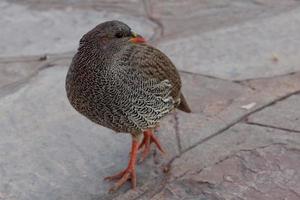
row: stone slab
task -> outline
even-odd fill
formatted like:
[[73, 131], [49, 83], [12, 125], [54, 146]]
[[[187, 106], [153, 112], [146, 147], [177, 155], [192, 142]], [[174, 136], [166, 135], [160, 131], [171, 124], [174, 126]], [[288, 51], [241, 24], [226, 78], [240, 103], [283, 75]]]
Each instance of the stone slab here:
[[[183, 92], [186, 96], [187, 100], [191, 104], [191, 108], [194, 113], [188, 114], [182, 112], [178, 112], [178, 118], [180, 141], [183, 150], [221, 130], [230, 124], [239, 120], [249, 113], [266, 105], [271, 102], [297, 91], [300, 91], [300, 73], [296, 73], [278, 77], [267, 78], [245, 81], [234, 83], [228, 81], [204, 77], [202, 76], [182, 73], [183, 81]], [[243, 108], [246, 106], [252, 104], [251, 108]]]
[[50, 9], [59, 9], [68, 7], [71, 8], [89, 9], [94, 10], [109, 10], [114, 12], [125, 13], [129, 13], [133, 15], [141, 16], [145, 15], [144, 3], [143, 1], [135, 0], [114, 0], [113, 2], [109, 0], [54, 0], [10, 0], [10, 2], [16, 3], [28, 6], [29, 7], [35, 9], [41, 9], [45, 10]]
[[200, 34], [210, 31], [234, 25], [243, 23], [247, 21], [259, 18], [260, 19], [272, 16], [298, 5], [297, 0], [288, 0], [284, 1], [278, 0], [268, 0], [254, 1], [237, 0], [233, 1], [229, 0], [219, 0], [215, 1], [203, 0], [189, 0], [185, 1], [177, 0], [167, 1], [151, 0], [149, 4], [151, 15], [162, 23], [163, 27], [163, 38], [172, 38]]
[[147, 196], [147, 192], [141, 199], [162, 199], [166, 200], [173, 199], [177, 200], [182, 199], [261, 199], [272, 200], [287, 199], [294, 200], [299, 199], [300, 189], [300, 173], [299, 168], [300, 137], [298, 133], [288, 132], [275, 129], [261, 127], [243, 124], [238, 124], [220, 135], [198, 146], [187, 152], [174, 161], [172, 165], [171, 177], [167, 183], [161, 187], [161, 192], [153, 196]]
[[203, 76], [195, 74], [181, 72], [180, 74], [182, 81], [182, 91], [186, 98], [192, 110], [192, 113], [199, 113], [206, 116], [211, 117], [216, 115], [221, 112], [227, 107], [232, 104], [233, 101], [238, 98], [246, 92], [251, 92], [251, 90], [246, 86], [228, 81]]
[[95, 26], [102, 22], [115, 19], [123, 21], [132, 27], [134, 31], [138, 32], [146, 38], [150, 38], [154, 34], [154, 30], [155, 25], [149, 20], [142, 16], [136, 17], [133, 12], [129, 13], [124, 13], [114, 12], [107, 9], [96, 11], [91, 5], [89, 9], [81, 8], [64, 7], [60, 9], [42, 9], [44, 10], [33, 9], [25, 5], [12, 3], [11, 2], [1, 1], [0, 4], [0, 23], [1, 29], [0, 36], [2, 39], [0, 46], [0, 57], [9, 56], [32, 55], [42, 55], [46, 53], [58, 53], [73, 51], [77, 50], [78, 42], [82, 35]]
[[260, 124], [273, 126], [283, 128], [299, 131], [300, 131], [300, 95], [294, 95], [282, 101], [278, 102], [275, 104], [249, 117], [247, 121], [251, 123], [258, 123]]
[[[185, 113], [178, 111], [177, 115], [178, 119], [178, 133], [179, 131], [181, 145], [183, 150], [204, 138], [207, 137], [225, 126], [237, 117], [244, 115], [247, 111], [240, 108], [239, 106], [248, 103], [238, 102], [245, 94], [253, 92], [248, 87], [227, 81], [186, 73], [181, 73], [183, 85], [183, 91], [190, 106], [193, 113]], [[222, 115], [229, 110], [230, 114], [224, 118]]]
[[38, 70], [41, 65], [41, 62], [37, 62], [33, 61], [34, 62], [25, 62], [27, 63], [21, 62], [20, 62], [0, 63], [0, 88], [7, 85], [21, 80], [29, 76], [35, 72], [37, 70]]
[[237, 82], [239, 83], [247, 86], [252, 89], [252, 90], [257, 92], [260, 93], [263, 98], [273, 96], [277, 97], [281, 97], [283, 93], [288, 94], [300, 90], [300, 80], [299, 82], [300, 76], [300, 72], [294, 72], [296, 73], [292, 73], [280, 76], [276, 76], [267, 78], [263, 78], [253, 79]]
[[207, 32], [194, 34], [187, 37], [163, 38], [159, 43], [159, 48], [167, 54], [174, 62], [179, 69], [190, 72], [214, 76], [225, 79], [236, 80], [241, 80], [262, 77], [270, 77], [297, 71], [300, 69], [299, 65], [300, 51], [299, 52], [300, 39], [299, 32], [300, 8], [296, 6], [293, 9], [271, 17], [259, 18], [242, 23]]
[[[0, 20], [2, 44], [0, 50], [0, 199], [46, 199], [111, 199], [115, 197], [119, 199], [178, 199], [219, 198], [292, 199], [299, 199], [299, 134], [270, 128], [264, 128], [251, 125], [240, 124], [188, 151], [191, 147], [256, 109], [284, 96], [300, 90], [299, 73], [289, 73], [299, 70], [299, 2], [295, 0], [211, 1], [111, 1], [51, 0], [0, 1]], [[176, 65], [183, 71], [194, 72], [234, 80], [247, 80], [233, 82], [206, 76], [181, 73], [183, 81], [183, 92], [192, 108], [193, 114], [187, 114], [180, 112], [169, 116], [162, 122], [159, 137], [168, 154], [161, 156], [154, 150], [143, 165], [138, 165], [138, 190], [122, 194], [130, 188], [129, 183], [116, 194], [108, 195], [107, 190], [112, 184], [102, 181], [103, 177], [114, 173], [126, 166], [130, 144], [130, 137], [124, 134], [114, 135], [112, 131], [91, 123], [72, 109], [65, 98], [64, 85], [64, 78], [71, 53], [69, 53], [67, 61], [60, 64], [55, 61], [55, 67], [40, 68], [46, 64], [35, 59], [24, 61], [22, 55], [42, 55], [50, 53], [63, 56], [63, 52], [74, 51], [82, 34], [100, 22], [108, 19], [121, 19], [147, 38], [153, 37], [158, 29], [158, 22], [162, 23], [162, 37], [154, 43], [173, 59]], [[249, 117], [249, 122], [260, 123], [281, 128], [299, 130], [298, 96], [293, 96]], [[171, 171], [163, 172], [171, 158], [176, 158]], [[5, 61], [7, 56], [14, 56], [9, 63]]]
[[[110, 130], [92, 123], [73, 109], [69, 104], [66, 98], [64, 84], [67, 67], [57, 65], [42, 70], [15, 91], [0, 97], [0, 178], [0, 190], [1, 198], [12, 200], [59, 199], [109, 199], [131, 188], [129, 183], [116, 194], [108, 196], [107, 191], [111, 184], [103, 181], [103, 177], [116, 173], [127, 165], [128, 154], [131, 140], [128, 134], [116, 134]], [[162, 130], [158, 133], [169, 156], [162, 157], [156, 152], [157, 159], [152, 159], [152, 155], [144, 164], [137, 167], [138, 185], [141, 186], [146, 182], [162, 174], [161, 165], [169, 159], [177, 154], [178, 150], [172, 115], [162, 123]]]

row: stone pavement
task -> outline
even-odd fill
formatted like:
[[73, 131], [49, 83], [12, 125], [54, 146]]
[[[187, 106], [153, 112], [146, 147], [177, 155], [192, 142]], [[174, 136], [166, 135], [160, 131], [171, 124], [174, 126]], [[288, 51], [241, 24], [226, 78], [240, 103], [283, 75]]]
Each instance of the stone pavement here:
[[[110, 1], [92, 0], [1, 0], [0, 5], [0, 138], [0, 200], [52, 200], [63, 199], [78, 200], [127, 199], [164, 200], [237, 199], [300, 200], [300, 20], [300, 2], [296, 0], [228, 0], [216, 1], [203, 0], [173, 1], [143, 0]], [[66, 71], [82, 34], [99, 23], [110, 19], [118, 19], [127, 23], [170, 57], [179, 69], [183, 82], [183, 91], [194, 113], [188, 114], [178, 111], [165, 118], [158, 133], [162, 143], [168, 153], [162, 156], [154, 150], [149, 158], [137, 168], [138, 190], [132, 191], [129, 183], [114, 195], [106, 193], [112, 183], [103, 181], [104, 176], [115, 173], [126, 165], [130, 146], [130, 137], [125, 134], [115, 134], [110, 130], [92, 123], [76, 112], [67, 101], [64, 89]]]

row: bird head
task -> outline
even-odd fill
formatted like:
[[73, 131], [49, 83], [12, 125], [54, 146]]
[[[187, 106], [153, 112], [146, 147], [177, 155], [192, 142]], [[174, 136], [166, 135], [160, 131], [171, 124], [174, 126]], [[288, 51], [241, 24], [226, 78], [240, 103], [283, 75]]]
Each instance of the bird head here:
[[115, 21], [109, 21], [102, 23], [98, 25], [94, 28], [84, 35], [80, 41], [80, 45], [84, 45], [86, 43], [101, 44], [99, 45], [104, 46], [107, 44], [111, 42], [118, 41], [127, 41], [135, 43], [142, 43], [146, 42], [144, 38], [141, 36], [133, 32], [129, 26], [122, 22], [114, 20]]

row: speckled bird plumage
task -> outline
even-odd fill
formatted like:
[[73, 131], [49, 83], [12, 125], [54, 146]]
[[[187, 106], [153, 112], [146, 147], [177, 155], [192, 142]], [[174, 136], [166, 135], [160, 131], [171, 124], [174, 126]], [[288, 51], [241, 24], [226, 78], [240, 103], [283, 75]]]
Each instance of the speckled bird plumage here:
[[[135, 43], [129, 41], [131, 35], [131, 29], [124, 23], [117, 21], [109, 21], [101, 24], [97, 26], [82, 37], [78, 50], [73, 59], [66, 78], [66, 89], [68, 98], [73, 107], [79, 112], [94, 122], [118, 132], [134, 133], [140, 133], [144, 130], [157, 126], [160, 120], [175, 108], [180, 105], [180, 98], [184, 98], [180, 92], [181, 86], [181, 82], [178, 71], [167, 56], [157, 49], [147, 44]], [[110, 27], [106, 28], [105, 23], [110, 23]], [[108, 31], [111, 35], [105, 35]], [[188, 106], [185, 110], [189, 111]]]

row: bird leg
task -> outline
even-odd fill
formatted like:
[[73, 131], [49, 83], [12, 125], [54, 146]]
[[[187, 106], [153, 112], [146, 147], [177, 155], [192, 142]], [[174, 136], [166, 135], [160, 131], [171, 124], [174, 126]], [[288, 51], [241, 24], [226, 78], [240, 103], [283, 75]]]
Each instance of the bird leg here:
[[132, 145], [130, 155], [130, 159], [127, 168], [123, 170], [119, 173], [115, 175], [111, 176], [105, 177], [105, 180], [110, 180], [119, 179], [109, 191], [110, 192], [114, 192], [120, 188], [127, 180], [131, 179], [132, 189], [136, 189], [136, 171], [135, 166], [136, 168], [137, 153], [139, 145], [139, 141], [138, 137], [133, 136], [132, 139]]
[[150, 149], [151, 143], [155, 143], [157, 147], [160, 151], [160, 152], [164, 153], [164, 151], [161, 146], [158, 140], [155, 136], [153, 132], [153, 129], [149, 129], [143, 132], [144, 136], [143, 140], [139, 146], [138, 149], [144, 148], [143, 149], [141, 160], [141, 162], [145, 160], [145, 159], [148, 155], [150, 153]]

